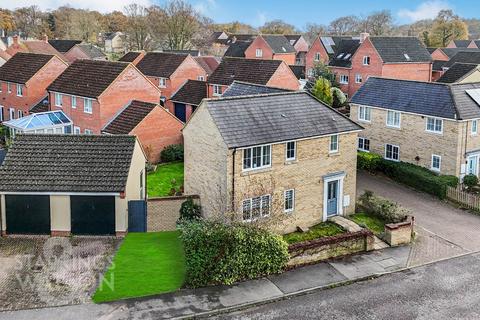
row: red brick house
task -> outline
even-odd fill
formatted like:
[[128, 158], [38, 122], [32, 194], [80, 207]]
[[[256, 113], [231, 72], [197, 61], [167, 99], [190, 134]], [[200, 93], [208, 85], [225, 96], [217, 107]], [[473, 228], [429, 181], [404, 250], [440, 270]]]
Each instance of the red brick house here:
[[336, 48], [342, 40], [352, 40], [352, 37], [344, 36], [342, 37], [338, 36], [334, 37], [326, 36], [318, 36], [313, 42], [307, 51], [305, 58], [305, 66], [307, 74], [311, 74], [311, 70], [315, 64], [320, 62], [324, 64], [328, 64], [328, 63], [333, 56], [335, 52]]
[[474, 42], [473, 45], [471, 40], [452, 40], [447, 46], [447, 48], [478, 48]]
[[44, 99], [47, 95], [47, 88], [67, 67], [66, 63], [56, 56], [51, 55], [28, 53], [19, 52], [7, 61], [4, 65], [0, 67], [0, 121], [10, 120], [25, 116], [29, 114], [31, 109]]
[[337, 79], [341, 86], [342, 91], [350, 97], [362, 86], [363, 82], [371, 76], [383, 77], [397, 79], [425, 81], [431, 81], [432, 73], [432, 59], [429, 52], [423, 45], [417, 37], [370, 37], [366, 34], [362, 34], [360, 40], [342, 40], [335, 51], [335, 56], [330, 60], [329, 65], [332, 72], [336, 74]]
[[252, 41], [245, 51], [245, 58], [250, 59], [267, 59], [280, 60], [284, 61], [288, 65], [294, 65], [296, 61], [296, 57], [297, 51], [289, 41], [284, 35], [259, 35]]
[[160, 160], [160, 152], [167, 146], [174, 144], [182, 144], [183, 140], [182, 133], [183, 123], [164, 108], [157, 104], [134, 100], [126, 106], [109, 121], [101, 131], [106, 134], [126, 134], [136, 136], [142, 146], [147, 158], [150, 163], [158, 163]]
[[207, 78], [207, 73], [197, 61], [190, 54], [183, 54], [159, 52], [149, 52], [136, 64], [137, 68], [151, 80], [161, 91], [161, 100], [169, 110], [173, 114], [173, 105], [167, 102], [175, 91], [176, 92], [185, 81], [190, 80], [198, 80], [205, 81]]
[[73, 121], [75, 133], [99, 134], [106, 123], [132, 100], [138, 100], [158, 104], [160, 100], [160, 90], [132, 64], [128, 63], [90, 60], [79, 59], [70, 65], [48, 88], [51, 110], [61, 110]]
[[48, 38], [46, 36], [45, 40], [31, 40], [19, 41], [19, 36], [13, 36], [13, 42], [5, 51], [11, 56], [15, 55], [17, 52], [32, 53], [52, 55], [56, 55], [63, 60], [66, 61], [68, 60], [48, 42]]
[[183, 122], [187, 122], [190, 117], [199, 105], [204, 98], [207, 98], [207, 82], [203, 81], [193, 80], [187, 80], [172, 96], [170, 100], [174, 107], [174, 114], [177, 118]]
[[299, 90], [299, 82], [296, 76], [290, 68], [284, 61], [278, 60], [272, 60], [250, 59], [225, 57], [217, 68], [208, 79], [208, 97], [214, 97], [221, 96], [224, 91], [236, 80], [250, 83], [263, 85], [293, 90]]
[[78, 44], [73, 47], [66, 53], [64, 55], [69, 62], [71, 63], [79, 59], [101, 60], [104, 61], [108, 60], [107, 56], [97, 47], [93, 45], [89, 44]]

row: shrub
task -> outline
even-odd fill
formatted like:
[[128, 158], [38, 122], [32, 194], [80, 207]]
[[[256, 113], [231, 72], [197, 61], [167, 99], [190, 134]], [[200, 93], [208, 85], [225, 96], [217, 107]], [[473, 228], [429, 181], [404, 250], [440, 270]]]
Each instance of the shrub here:
[[199, 219], [201, 216], [201, 206], [195, 203], [191, 197], [190, 196], [187, 200], [182, 203], [180, 210], [180, 221], [192, 220]]
[[478, 184], [478, 179], [476, 175], [470, 174], [468, 175], [466, 175], [463, 179], [463, 183], [467, 189], [471, 189], [472, 188]]
[[366, 170], [373, 173], [374, 172], [378, 170], [378, 167], [381, 161], [382, 161], [382, 157], [379, 155], [374, 153], [362, 152], [358, 152], [357, 157], [357, 167], [360, 169]]
[[182, 144], [177, 144], [175, 145], [170, 145], [166, 147], [162, 150], [160, 155], [162, 163], [163, 162], [184, 161], [184, 148]]
[[181, 223], [179, 227], [182, 232], [181, 236], [183, 241], [186, 260], [186, 285], [190, 287], [197, 287], [216, 284], [231, 284], [239, 280], [252, 279], [271, 274], [281, 272], [285, 267], [289, 259], [288, 246], [281, 236], [276, 235], [252, 225], [244, 224], [227, 225], [222, 223], [202, 220], [192, 220]]
[[378, 217], [385, 221], [385, 223], [398, 223], [404, 221], [411, 212], [407, 209], [400, 206], [396, 203], [384, 198], [376, 196], [370, 191], [366, 190], [364, 194], [360, 196], [358, 200], [357, 207], [359, 210]]

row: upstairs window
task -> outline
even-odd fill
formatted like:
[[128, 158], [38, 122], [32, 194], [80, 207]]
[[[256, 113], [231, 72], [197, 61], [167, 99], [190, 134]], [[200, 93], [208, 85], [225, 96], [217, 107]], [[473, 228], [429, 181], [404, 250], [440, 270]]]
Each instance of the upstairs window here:
[[60, 107], [62, 107], [63, 103], [63, 98], [61, 93], [55, 93], [55, 106]]
[[271, 145], [266, 145], [262, 146], [259, 146], [243, 149], [243, 170], [245, 171], [259, 169], [269, 167], [271, 166]]
[[429, 132], [441, 134], [443, 131], [443, 121], [444, 120], [430, 117], [428, 117], [426, 121], [426, 131]]
[[10, 93], [12, 92], [11, 85], [11, 83], [9, 82], [7, 82], [7, 92]]
[[471, 133], [473, 135], [477, 135], [478, 131], [478, 120], [472, 120]]
[[159, 78], [159, 87], [164, 88], [166, 88], [166, 83], [167, 79], [165, 78]]
[[203, 75], [199, 75], [197, 78], [198, 81], [205, 81], [205, 79]]
[[86, 98], [84, 98], [84, 112], [87, 113], [91, 114], [93, 112], [92, 105], [92, 99]]
[[214, 96], [218, 96], [222, 95], [222, 89], [220, 85], [213, 85], [213, 94]]
[[338, 135], [332, 135], [330, 138], [329, 153], [333, 153], [338, 152], [339, 148], [338, 143], [339, 138]]
[[286, 159], [287, 161], [291, 161], [296, 159], [296, 143], [295, 141], [291, 141], [286, 143]]
[[319, 52], [316, 52], [314, 57], [314, 61], [318, 61], [316, 62], [320, 61], [320, 59], [321, 57]]
[[16, 86], [17, 92], [17, 96], [22, 97], [23, 95], [23, 85], [21, 84], [17, 84]]
[[71, 106], [72, 108], [76, 108], [77, 106], [77, 101], [76, 96], [71, 96]]
[[90, 129], [85, 129], [85, 134], [88, 135], [93, 135], [93, 131]]
[[371, 121], [371, 110], [369, 107], [363, 106], [359, 106], [358, 119], [358, 120], [363, 121]]
[[388, 112], [387, 110], [387, 116], [386, 125], [389, 127], [400, 128], [400, 112], [393, 111], [389, 110]]
[[18, 118], [22, 118], [23, 116], [23, 112], [20, 110], [17, 111], [18, 117]]
[[363, 65], [370, 65], [370, 57], [368, 56], [364, 56], [363, 59]]
[[340, 75], [339, 79], [339, 83], [342, 84], [348, 84], [349, 82], [349, 76], [347, 75]]
[[257, 58], [261, 58], [263, 55], [263, 50], [259, 48], [257, 48], [255, 54]]
[[355, 79], [355, 83], [362, 83], [363, 79], [362, 80], [362, 75], [360, 74], [356, 74]]
[[291, 212], [294, 210], [295, 194], [295, 190], [293, 189], [289, 189], [291, 190], [286, 190], [284, 193], [284, 211], [287, 213]]
[[264, 195], [262, 196], [256, 197], [243, 200], [242, 205], [243, 221], [247, 222], [256, 220], [260, 218], [270, 216], [271, 199], [271, 195]]

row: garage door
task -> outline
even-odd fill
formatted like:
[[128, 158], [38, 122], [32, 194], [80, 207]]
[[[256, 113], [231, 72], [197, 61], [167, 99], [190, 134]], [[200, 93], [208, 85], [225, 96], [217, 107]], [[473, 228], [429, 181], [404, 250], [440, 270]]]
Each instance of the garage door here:
[[50, 224], [50, 201], [48, 195], [5, 195], [6, 214], [7, 234], [50, 234], [51, 227]]
[[70, 196], [71, 208], [71, 230], [72, 234], [83, 235], [106, 235], [115, 234], [115, 197], [109, 196]]

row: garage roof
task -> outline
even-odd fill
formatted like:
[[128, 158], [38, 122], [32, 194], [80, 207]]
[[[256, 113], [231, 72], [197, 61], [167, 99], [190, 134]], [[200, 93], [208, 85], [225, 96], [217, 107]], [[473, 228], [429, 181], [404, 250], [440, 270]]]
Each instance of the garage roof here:
[[80, 192], [107, 193], [117, 193], [125, 191], [126, 184], [135, 145], [135, 137], [124, 135], [65, 135], [43, 134], [37, 135], [25, 134], [16, 136], [13, 143], [8, 151], [3, 164], [0, 168], [0, 191], [7, 192], [45, 192], [49, 193], [59, 192], [76, 193]]

